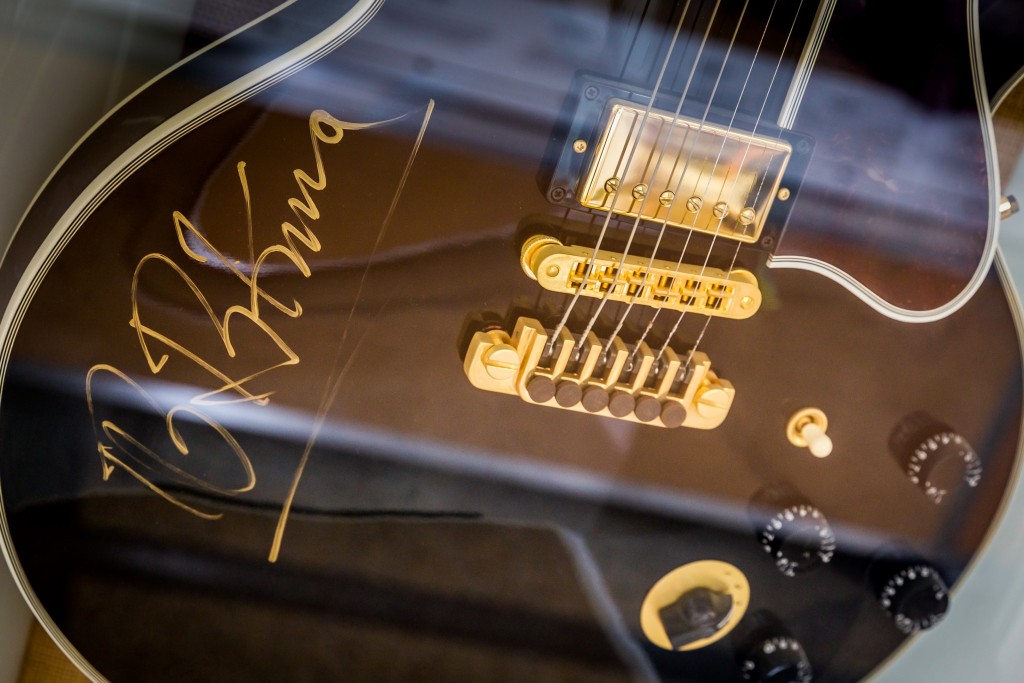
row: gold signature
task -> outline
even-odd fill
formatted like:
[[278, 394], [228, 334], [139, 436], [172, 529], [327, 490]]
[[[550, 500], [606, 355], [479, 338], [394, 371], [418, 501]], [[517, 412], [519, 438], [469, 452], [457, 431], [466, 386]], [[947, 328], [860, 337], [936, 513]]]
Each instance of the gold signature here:
[[[315, 168], [311, 174], [299, 168], [292, 171], [298, 193], [286, 201], [295, 219], [280, 223], [280, 240], [256, 254], [253, 236], [253, 210], [244, 160], [235, 165], [244, 201], [248, 231], [249, 266], [246, 273], [235, 260], [222, 253], [179, 211], [172, 212], [173, 227], [185, 258], [204, 265], [212, 260], [229, 272], [247, 289], [246, 300], [218, 312], [196, 282], [171, 256], [156, 252], [145, 255], [136, 265], [132, 277], [130, 326], [134, 329], [149, 370], [154, 377], [164, 371], [172, 354], [199, 367], [212, 378], [212, 387], [165, 411], [140, 384], [113, 365], [99, 363], [90, 368], [86, 377], [86, 398], [96, 435], [104, 482], [119, 468], [165, 500], [198, 517], [213, 520], [223, 515], [198, 508], [154, 482], [152, 472], [159, 470], [185, 485], [220, 495], [238, 495], [252, 490], [257, 480], [252, 461], [230, 431], [202, 410], [201, 406], [230, 403], [268, 404], [273, 392], [253, 389], [254, 380], [302, 361], [281, 332], [264, 319], [263, 310], [266, 305], [294, 320], [304, 313], [297, 299], [285, 304], [261, 287], [260, 278], [267, 261], [285, 259], [308, 280], [312, 274], [308, 258], [322, 249], [321, 241], [310, 225], [320, 220], [321, 213], [314, 196], [327, 190], [328, 180], [321, 147], [341, 143], [346, 133], [387, 125], [400, 119], [365, 123], [345, 122], [317, 109], [308, 120]], [[111, 419], [97, 423], [93, 383], [99, 375], [124, 384], [165, 421], [166, 433], [179, 456], [189, 456], [189, 446], [177, 425], [180, 418], [208, 426], [238, 464], [240, 481], [230, 484], [210, 482], [180, 467]], [[149, 323], [139, 300], [139, 284], [142, 274], [158, 268], [166, 269], [189, 289], [228, 357], [234, 360], [242, 347], [261, 337], [271, 342], [278, 355], [269, 365], [240, 376], [231, 376], [170, 331]], [[276, 562], [291, 505], [309, 454], [341, 380], [332, 369], [328, 376], [330, 385], [317, 411], [316, 422], [283, 505], [269, 559]], [[413, 148], [377, 241], [386, 229], [423, 138], [433, 107], [432, 101], [426, 107]]]

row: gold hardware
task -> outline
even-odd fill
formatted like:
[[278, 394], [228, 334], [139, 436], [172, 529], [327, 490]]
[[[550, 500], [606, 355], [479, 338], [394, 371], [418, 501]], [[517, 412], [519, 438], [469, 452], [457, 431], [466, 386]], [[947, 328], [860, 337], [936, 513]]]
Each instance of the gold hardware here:
[[[744, 573], [733, 565], [718, 560], [704, 560], [683, 565], [666, 574], [650, 589], [641, 606], [640, 621], [643, 632], [649, 641], [661, 648], [672, 651], [691, 651], [710, 645], [729, 634], [743, 617], [750, 602], [750, 585]], [[674, 646], [667, 617], [674, 607], [697, 591], [704, 591], [727, 599], [729, 607], [720, 622], [708, 637], [685, 638], [682, 645]], [[704, 610], [687, 610], [683, 607], [682, 612], [700, 612]]]
[[476, 332], [466, 353], [464, 368], [469, 381], [478, 388], [518, 396], [526, 402], [622, 419], [637, 423], [670, 428], [682, 426], [700, 429], [712, 429], [720, 425], [727, 416], [735, 395], [733, 386], [712, 372], [709, 358], [703, 352], [694, 352], [687, 368], [683, 368], [683, 359], [672, 348], [666, 348], [660, 360], [643, 341], [631, 349], [618, 336], [605, 344], [590, 332], [577, 355], [577, 339], [563, 328], [551, 353], [546, 354], [550, 334], [536, 319], [519, 318], [512, 335], [501, 329]]
[[731, 271], [634, 256], [623, 257], [617, 253], [599, 249], [590, 268], [593, 250], [582, 246], [566, 246], [554, 238], [544, 234], [528, 238], [521, 249], [521, 264], [527, 275], [549, 290], [565, 293], [579, 293], [592, 297], [606, 297], [614, 301], [639, 303], [648, 306], [734, 319], [744, 319], [753, 315], [760, 306], [762, 298], [756, 277], [748, 271], [739, 268]]
[[587, 149], [588, 146], [586, 141], [582, 139], [576, 139], [573, 144], [573, 148], [576, 153], [584, 153]]
[[482, 363], [489, 377], [497, 381], [507, 380], [514, 376], [518, 370], [520, 360], [515, 348], [503, 342], [497, 333], [488, 332], [493, 344], [482, 357]]
[[731, 405], [732, 397], [723, 387], [705, 387], [698, 391], [695, 400], [695, 405], [699, 414], [706, 419], [714, 421], [723, 421]]
[[[758, 240], [792, 151], [791, 145], [784, 140], [735, 130], [657, 110], [650, 111], [643, 126], [644, 109], [621, 100], [610, 100], [607, 123], [579, 189], [579, 201], [585, 207], [661, 222], [677, 227], [715, 234], [745, 242], [754, 242]], [[667, 190], [690, 198], [680, 205], [644, 200], [649, 189], [661, 198]], [[619, 194], [607, 186], [610, 177], [630, 188], [644, 187], [642, 193]], [[704, 198], [714, 198], [713, 210], [703, 212]], [[754, 214], [746, 223], [740, 217], [749, 208]], [[627, 168], [621, 167], [627, 157], [631, 160]], [[628, 156], [621, 152], [636, 149]]]
[[824, 412], [818, 408], [808, 407], [800, 410], [793, 414], [787, 423], [786, 434], [790, 442], [797, 447], [808, 448], [815, 457], [823, 458], [831, 454], [833, 446], [831, 438], [826, 434], [828, 427], [828, 419]]
[[791, 196], [791, 191], [787, 188], [782, 188], [778, 191], [777, 196], [779, 200], [784, 202], [788, 200]]
[[1010, 217], [1019, 211], [1019, 204], [1014, 195], [1007, 195], [1002, 197], [999, 205], [1000, 217], [1004, 220]]

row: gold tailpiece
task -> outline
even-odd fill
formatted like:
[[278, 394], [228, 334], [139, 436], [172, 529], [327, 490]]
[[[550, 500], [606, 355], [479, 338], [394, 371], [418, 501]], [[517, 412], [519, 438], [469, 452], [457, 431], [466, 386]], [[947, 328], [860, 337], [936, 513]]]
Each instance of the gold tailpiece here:
[[753, 315], [761, 305], [762, 297], [756, 277], [745, 269], [724, 270], [634, 256], [599, 250], [589, 266], [595, 250], [580, 246], [566, 246], [553, 237], [539, 235], [526, 240], [521, 251], [521, 263], [527, 275], [536, 280], [547, 290], [569, 294], [579, 293], [586, 296], [673, 310], [734, 319], [745, 319]]
[[631, 348], [617, 336], [605, 344], [591, 332], [578, 350], [576, 338], [564, 328], [549, 353], [550, 334], [535, 318], [519, 318], [512, 334], [499, 329], [476, 332], [466, 353], [464, 368], [471, 383], [481, 389], [514, 395], [529, 403], [606, 416], [638, 423], [670, 428], [682, 426], [699, 429], [713, 429], [725, 421], [736, 391], [730, 382], [717, 378], [705, 353], [693, 352], [686, 368], [682, 357], [670, 348], [666, 348], [660, 360], [644, 341]]

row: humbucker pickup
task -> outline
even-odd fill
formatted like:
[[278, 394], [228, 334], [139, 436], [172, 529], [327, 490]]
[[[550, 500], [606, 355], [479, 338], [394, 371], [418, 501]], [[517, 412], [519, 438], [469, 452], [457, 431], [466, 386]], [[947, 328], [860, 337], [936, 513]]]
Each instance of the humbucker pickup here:
[[477, 332], [471, 340], [464, 361], [466, 375], [474, 386], [485, 390], [514, 395], [529, 403], [606, 416], [638, 423], [670, 428], [681, 426], [700, 429], [714, 429], [725, 420], [736, 392], [732, 384], [716, 375], [706, 354], [696, 351], [685, 355], [689, 362], [667, 346], [659, 357], [645, 342], [629, 347], [619, 336], [602, 343], [591, 331], [578, 349], [576, 337], [564, 328], [553, 344], [549, 344], [552, 334], [534, 319], [521, 316], [511, 334], [501, 328]]
[[577, 246], [564, 246], [557, 238], [537, 234], [526, 241], [521, 249], [521, 263], [526, 274], [551, 291], [595, 297], [653, 307], [735, 319], [744, 319], [753, 315], [760, 306], [762, 297], [755, 275], [744, 269], [725, 270], [637, 256], [624, 256], [620, 253]]
[[551, 203], [629, 222], [642, 220], [662, 228], [692, 231], [772, 250], [780, 237], [799, 192], [815, 144], [812, 137], [771, 123], [750, 112], [721, 111], [695, 100], [679, 105], [677, 98], [663, 93], [652, 104], [650, 94], [599, 76], [579, 74], [566, 103], [565, 128], [559, 128], [546, 155], [550, 162], [540, 175], [540, 183]]
[[585, 207], [605, 210], [621, 215], [642, 218], [746, 242], [756, 242], [759, 237], [792, 151], [790, 144], [784, 140], [746, 132], [657, 110], [651, 110], [621, 101], [611, 101], [606, 124], [579, 190], [579, 201]]

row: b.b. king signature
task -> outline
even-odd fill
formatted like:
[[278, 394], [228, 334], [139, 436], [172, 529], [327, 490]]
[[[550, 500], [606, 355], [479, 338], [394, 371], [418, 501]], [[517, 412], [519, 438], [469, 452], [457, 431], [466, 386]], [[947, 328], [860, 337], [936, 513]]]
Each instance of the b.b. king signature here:
[[[307, 280], [313, 273], [309, 259], [322, 249], [321, 239], [313, 228], [322, 216], [316, 198], [328, 189], [328, 177], [323, 158], [323, 148], [341, 143], [346, 134], [396, 123], [399, 119], [366, 123], [344, 122], [318, 109], [308, 119], [315, 168], [311, 174], [296, 168], [292, 172], [298, 192], [286, 201], [295, 220], [280, 223], [280, 240], [256, 254], [251, 196], [244, 160], [235, 164], [245, 206], [248, 231], [249, 265], [243, 269], [238, 261], [219, 251], [181, 211], [172, 212], [173, 228], [186, 261], [204, 264], [214, 260], [219, 269], [229, 272], [241, 286], [239, 301], [218, 312], [199, 285], [173, 257], [157, 252], [146, 254], [135, 266], [131, 286], [131, 317], [128, 324], [133, 328], [151, 376], [160, 375], [173, 355], [197, 366], [212, 378], [214, 386], [195, 395], [187, 402], [164, 411], [140, 383], [113, 365], [99, 362], [88, 370], [85, 383], [87, 404], [93, 422], [104, 482], [117, 470], [124, 471], [158, 496], [199, 518], [215, 520], [222, 514], [201, 508], [155, 482], [153, 472], [159, 471], [187, 487], [226, 496], [248, 493], [256, 484], [256, 473], [248, 455], [230, 431], [203, 410], [203, 406], [232, 403], [266, 406], [274, 392], [252, 389], [255, 381], [302, 362], [287, 340], [287, 330], [271, 324], [264, 312], [267, 306], [293, 320], [304, 314], [299, 300], [286, 305], [260, 285], [260, 276], [268, 262], [284, 260]], [[141, 407], [161, 416], [177, 457], [189, 456], [189, 445], [179, 426], [182, 419], [207, 426], [237, 461], [240, 477], [233, 485], [209, 481], [179, 466], [112, 419], [97, 420], [95, 389], [97, 377], [105, 377], [126, 385], [143, 400]], [[149, 322], [140, 300], [139, 282], [143, 274], [158, 268], [168, 269], [174, 278], [186, 286], [220, 342], [222, 352], [233, 360], [247, 344], [271, 342], [276, 357], [268, 365], [235, 377], [207, 356], [189, 348], [187, 339], [176, 338], [173, 331]], [[342, 378], [338, 367], [326, 373], [328, 383], [312, 431], [282, 507], [269, 558], [276, 561], [294, 496], [310, 453]], [[422, 111], [418, 133], [377, 240], [379, 245], [403, 189], [420, 146], [433, 109], [432, 101]]]

